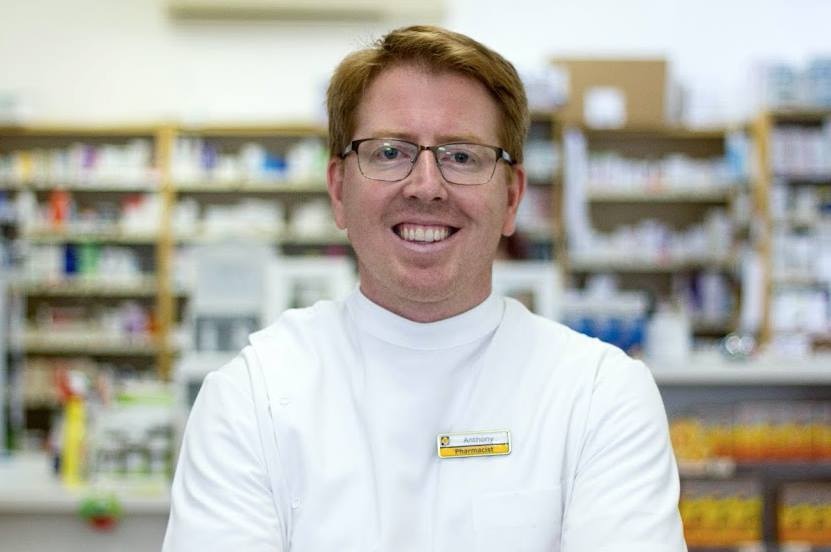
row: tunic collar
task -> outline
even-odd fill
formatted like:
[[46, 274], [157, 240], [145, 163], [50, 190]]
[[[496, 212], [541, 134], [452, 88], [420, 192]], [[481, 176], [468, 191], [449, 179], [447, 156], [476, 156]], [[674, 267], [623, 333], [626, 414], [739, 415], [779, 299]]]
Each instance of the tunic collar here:
[[452, 317], [435, 322], [425, 323], [415, 322], [388, 311], [370, 300], [357, 288], [345, 301], [352, 319], [359, 329], [393, 345], [411, 349], [428, 350], [446, 349], [470, 343], [482, 338], [494, 331], [501, 321], [504, 309], [504, 301], [492, 292], [483, 302], [471, 309]]

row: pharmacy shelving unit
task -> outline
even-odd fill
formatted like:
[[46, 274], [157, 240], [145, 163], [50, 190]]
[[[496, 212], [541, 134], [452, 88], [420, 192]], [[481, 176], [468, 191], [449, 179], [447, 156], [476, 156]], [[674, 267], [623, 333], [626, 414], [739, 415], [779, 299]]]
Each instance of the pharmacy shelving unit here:
[[[336, 251], [345, 252], [346, 237], [333, 226], [328, 208], [325, 168], [327, 156], [325, 127], [303, 123], [296, 124], [201, 126], [185, 126], [177, 129], [173, 144], [171, 173], [173, 197], [174, 240], [180, 244], [202, 244], [237, 238], [271, 243], [290, 254], [325, 250], [328, 246]], [[244, 213], [226, 210], [227, 218], [235, 222], [231, 227], [216, 226], [210, 211], [240, 205], [241, 201], [256, 205], [258, 219], [246, 225]]]
[[10, 319], [8, 289], [8, 277], [13, 268], [12, 263], [12, 244], [16, 234], [16, 217], [14, 212], [15, 198], [19, 187], [13, 183], [0, 181], [0, 455], [7, 449], [7, 410], [9, 402], [8, 382], [8, 368], [10, 361], [8, 354], [8, 331]]
[[[831, 402], [831, 353], [800, 360], [785, 358], [769, 357], [747, 360], [729, 360], [718, 350], [695, 353], [688, 362], [674, 366], [652, 363], [653, 373], [661, 391], [670, 419], [685, 415], [692, 411], [711, 413], [735, 408], [743, 403], [767, 404], [774, 410], [789, 402], [805, 404], [818, 404]], [[798, 547], [795, 543], [779, 543], [777, 535], [778, 512], [777, 507], [782, 495], [783, 485], [795, 482], [831, 482], [831, 463], [826, 460], [755, 460], [747, 461], [721, 458], [696, 461], [679, 461], [682, 482], [691, 481], [738, 481], [756, 480], [760, 486], [763, 513], [762, 538], [757, 548], [736, 546], [717, 550], [757, 550], [772, 551], [807, 550], [811, 552], [827, 551], [827, 548]], [[713, 550], [710, 548], [691, 548], [691, 550]]]
[[[586, 187], [583, 195], [591, 227], [602, 234], [608, 235], [624, 226], [633, 227], [649, 218], [676, 232], [682, 232], [694, 224], [702, 224], [709, 212], [716, 208], [731, 218], [735, 203], [747, 184], [740, 178], [719, 176], [706, 163], [725, 158], [730, 129], [697, 130], [674, 127], [640, 127], [613, 129], [597, 129], [571, 124], [565, 132], [580, 132], [585, 141]], [[619, 249], [577, 252], [569, 248], [567, 235], [559, 243], [559, 256], [571, 285], [582, 287], [588, 276], [600, 273], [615, 274], [622, 289], [647, 290], [655, 301], [673, 299], [672, 277], [709, 271], [723, 275], [729, 284], [729, 301], [734, 306], [717, 317], [693, 317], [693, 328], [696, 335], [718, 337], [730, 332], [736, 324], [739, 289], [735, 259], [740, 232], [725, 237], [729, 245], [716, 253], [677, 255], [673, 253], [629, 251]], [[681, 156], [688, 167], [677, 175], [659, 175], [656, 166], [674, 156]], [[620, 167], [625, 164], [629, 172], [640, 171], [638, 176], [625, 175]], [[564, 220], [569, 213], [561, 211]], [[566, 158], [565, 165], [574, 161]]]
[[4, 481], [0, 489], [0, 533], [4, 535], [3, 550], [83, 550], [89, 552], [98, 552], [106, 550], [147, 550], [150, 545], [160, 546], [169, 514], [169, 493], [167, 488], [162, 489], [143, 483], [143, 487], [136, 485], [110, 485], [107, 491], [117, 497], [121, 507], [121, 518], [116, 529], [107, 533], [98, 533], [83, 525], [78, 515], [79, 503], [91, 493], [89, 487], [69, 488], [56, 477], [51, 478], [46, 456], [40, 453], [24, 452], [15, 454], [13, 458], [0, 463], [0, 480]]
[[11, 274], [15, 269], [18, 258], [16, 244], [19, 233], [18, 228], [18, 222], [15, 208], [17, 196], [21, 188], [20, 184], [4, 179], [0, 179], [0, 454], [8, 448], [7, 431], [9, 419], [9, 407], [12, 397], [8, 390], [9, 374], [9, 367], [13, 364], [8, 347], [9, 343], [8, 333], [13, 316], [9, 288]]
[[[567, 272], [579, 286], [588, 274], [609, 273], [616, 274], [624, 288], [649, 289], [656, 297], [669, 296], [672, 290], [669, 284], [672, 275], [705, 270], [723, 273], [731, 280], [734, 298], [740, 295], [737, 265], [740, 247], [757, 244], [757, 238], [770, 236], [759, 230], [772, 227], [771, 221], [757, 215], [767, 213], [771, 186], [762, 179], [731, 182], [731, 186], [704, 186], [700, 189], [680, 182], [678, 186], [605, 186], [595, 173], [593, 185], [586, 188], [585, 199], [592, 227], [604, 233], [649, 218], [661, 219], [678, 230], [701, 221], [708, 210], [717, 206], [730, 215], [734, 230], [729, 246], [717, 255], [689, 258], [657, 257], [653, 255], [617, 254], [612, 248], [594, 255], [563, 251], [561, 256]], [[807, 360], [770, 359], [747, 362], [730, 362], [719, 352], [695, 355], [691, 361], [676, 367], [650, 361], [670, 418], [702, 415], [717, 416], [719, 412], [730, 411], [734, 417], [761, 408], [763, 417], [775, 418], [783, 407], [793, 406], [797, 410], [805, 405], [827, 405], [831, 399], [831, 356], [817, 356]], [[755, 485], [761, 499], [762, 523], [758, 546], [723, 548], [718, 550], [755, 550], [774, 551], [823, 549], [797, 548], [791, 543], [779, 543], [777, 531], [778, 516], [777, 509], [785, 488], [795, 483], [831, 482], [831, 463], [819, 457], [815, 460], [720, 460], [699, 464], [682, 463], [682, 483], [685, 489], [705, 488], [713, 480], [712, 488], [725, 488], [748, 481]], [[728, 130], [692, 131], [680, 129], [642, 129], [598, 130], [582, 129], [589, 154], [610, 151], [625, 159], [659, 159], [671, 153], [683, 153], [693, 159], [713, 159], [727, 154]], [[735, 328], [736, 309], [724, 320], [693, 326], [699, 336], [721, 336]], [[801, 124], [818, 126], [823, 119], [814, 115], [800, 114]], [[754, 203], [756, 215], [750, 228], [741, 213], [752, 212]], [[771, 245], [761, 240], [761, 246], [771, 267]], [[822, 187], [823, 179], [814, 177], [809, 184]], [[764, 143], [759, 146], [762, 160], [767, 155]], [[777, 114], [772, 121], [789, 120], [782, 114]], [[803, 219], [790, 212], [788, 218]]]
[[8, 449], [7, 438], [7, 422], [8, 418], [7, 409], [9, 403], [8, 372], [9, 360], [7, 350], [8, 343], [9, 311], [7, 306], [8, 300], [7, 293], [7, 280], [5, 272], [0, 271], [0, 454], [2, 454]]
[[[784, 320], [787, 316], [775, 312], [778, 297], [791, 293], [807, 292], [817, 298], [816, 304], [824, 303], [828, 309], [828, 299], [823, 300], [819, 297], [828, 290], [829, 282], [819, 279], [820, 268], [814, 264], [821, 250], [818, 240], [828, 236], [828, 208], [831, 203], [831, 109], [791, 108], [765, 111], [755, 119], [754, 136], [759, 152], [754, 183], [754, 195], [760, 222], [758, 247], [766, 266], [766, 286], [762, 340], [767, 343], [774, 339], [780, 331], [805, 331]], [[808, 328], [812, 346], [826, 347], [831, 342], [831, 328]]]
[[[21, 360], [10, 385], [22, 396], [27, 367], [33, 359], [49, 359], [57, 365], [71, 359], [86, 359], [96, 364], [106, 363], [164, 376], [169, 372], [173, 351], [169, 344], [171, 288], [169, 283], [170, 249], [165, 247], [166, 220], [169, 216], [166, 193], [169, 183], [166, 169], [172, 132], [162, 125], [84, 126], [42, 124], [33, 126], [0, 128], [1, 187], [27, 196], [17, 203], [27, 220], [18, 221], [18, 232], [24, 258], [10, 282], [11, 292], [23, 306], [23, 313], [10, 332], [10, 348]], [[126, 330], [110, 317], [108, 324], [89, 324], [72, 316], [83, 311], [104, 312], [130, 301], [149, 317], [144, 327]], [[26, 427], [47, 429], [55, 403], [18, 401]], [[105, 253], [119, 248], [135, 261], [132, 272], [99, 263]], [[51, 251], [51, 263], [48, 267], [36, 261], [34, 251]], [[129, 209], [136, 209], [129, 221]], [[82, 249], [87, 258], [78, 258]]]
[[520, 207], [515, 235], [503, 241], [503, 247], [508, 257], [520, 260], [526, 259], [549, 260], [556, 256], [558, 237], [562, 230], [560, 217], [553, 215], [560, 210], [562, 187], [560, 165], [562, 157], [560, 139], [562, 124], [558, 113], [553, 111], [535, 111], [531, 113], [529, 132], [526, 142], [524, 165], [526, 170], [527, 182], [526, 194]]
[[[204, 292], [208, 280], [199, 276], [197, 268], [207, 258], [224, 267], [233, 264], [225, 277], [239, 281], [239, 270], [251, 277], [261, 272], [265, 256], [348, 256], [353, 254], [344, 233], [335, 226], [330, 209], [325, 175], [328, 156], [325, 126], [304, 123], [280, 124], [214, 125], [188, 125], [177, 128], [172, 140], [170, 163], [171, 191], [171, 227], [175, 285], [184, 291], [175, 302], [173, 324], [185, 330], [179, 337], [195, 355], [220, 348], [235, 349], [244, 345], [238, 333], [228, 329], [243, 324], [239, 317], [257, 317], [255, 312], [231, 313], [228, 309], [215, 306]], [[257, 259], [247, 265], [239, 260], [220, 262], [218, 256], [230, 244], [241, 244], [245, 247], [261, 248]], [[216, 340], [204, 336], [223, 335]], [[228, 317], [238, 317], [234, 323]]]
[[[24, 364], [36, 358], [66, 359], [85, 358], [96, 362], [134, 366], [168, 380], [180, 343], [178, 330], [189, 293], [188, 285], [177, 280], [178, 252], [184, 247], [235, 241], [267, 243], [284, 254], [351, 255], [345, 235], [332, 225], [325, 185], [326, 129], [313, 123], [203, 126], [156, 123], [146, 125], [84, 126], [44, 124], [0, 128], [0, 193], [3, 199], [3, 232], [20, 237], [24, 262], [9, 284], [27, 314], [15, 325], [9, 342], [12, 356], [23, 359], [11, 380], [20, 397]], [[100, 329], [82, 325], [67, 326], [67, 332], [45, 331], [37, 322], [54, 307], [102, 309], [127, 302], [136, 303], [152, 313], [149, 333], [120, 333], [111, 327]], [[141, 270], [128, 275], [106, 272], [64, 275], [65, 258], [35, 261], [31, 252], [49, 249], [64, 256], [68, 243], [77, 246], [76, 255], [106, 248], [135, 251]], [[15, 221], [12, 231], [4, 213], [21, 194], [29, 208], [25, 221]], [[222, 226], [222, 216], [210, 220], [209, 212], [242, 204], [233, 227]], [[128, 205], [133, 197], [144, 196], [151, 207], [128, 214]], [[48, 409], [38, 408], [40, 425], [48, 425]], [[136, 146], [143, 156], [143, 166], [136, 166]], [[270, 203], [275, 207], [270, 211], [261, 207]], [[37, 406], [51, 406], [38, 399]], [[152, 219], [156, 224], [141, 224]]]

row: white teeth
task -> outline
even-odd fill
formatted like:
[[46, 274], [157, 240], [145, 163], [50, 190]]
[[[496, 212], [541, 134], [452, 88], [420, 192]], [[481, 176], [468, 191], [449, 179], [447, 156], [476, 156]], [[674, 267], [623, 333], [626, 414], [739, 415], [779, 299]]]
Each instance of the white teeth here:
[[431, 227], [411, 226], [402, 226], [399, 230], [399, 236], [407, 241], [411, 241], [429, 243], [444, 240], [449, 236], [449, 229], [446, 227]]

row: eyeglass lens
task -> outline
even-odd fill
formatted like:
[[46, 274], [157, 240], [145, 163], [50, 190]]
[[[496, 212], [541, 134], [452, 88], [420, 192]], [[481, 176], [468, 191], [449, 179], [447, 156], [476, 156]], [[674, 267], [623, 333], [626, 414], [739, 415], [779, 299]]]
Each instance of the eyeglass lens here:
[[[498, 159], [496, 151], [491, 147], [477, 144], [460, 143], [435, 146], [430, 148], [435, 154], [436, 161], [443, 178], [449, 182], [458, 184], [477, 185], [487, 183], [492, 176]], [[406, 178], [411, 172], [419, 154], [423, 151], [418, 145], [404, 141], [384, 139], [372, 139], [361, 142], [358, 148], [358, 158], [360, 171], [368, 178], [386, 181], [397, 181]]]

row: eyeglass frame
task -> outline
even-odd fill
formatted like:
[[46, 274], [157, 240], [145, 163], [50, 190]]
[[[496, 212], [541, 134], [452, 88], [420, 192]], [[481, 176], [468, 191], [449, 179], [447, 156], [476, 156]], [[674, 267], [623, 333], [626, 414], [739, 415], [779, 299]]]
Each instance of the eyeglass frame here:
[[[500, 160], [505, 161], [510, 167], [518, 164], [505, 149], [497, 146], [472, 142], [450, 142], [431, 146], [423, 145], [397, 138], [381, 137], [371, 137], [351, 141], [339, 156], [343, 161], [350, 153], [354, 152], [358, 161], [358, 167], [362, 175], [367, 179], [385, 182], [399, 182], [410, 176], [420, 155], [424, 151], [431, 151], [434, 155], [435, 162], [443, 178], [449, 183], [462, 186], [477, 186], [487, 184], [493, 177], [496, 171], [496, 166]], [[358, 151], [360, 144], [371, 140], [391, 140], [411, 145], [418, 148], [415, 156], [411, 163], [408, 172], [402, 177], [395, 180], [389, 180], [374, 178], [365, 175], [361, 166]], [[492, 173], [484, 182], [476, 184], [465, 184], [452, 181], [445, 177], [438, 155], [438, 149], [454, 145], [474, 145], [491, 149], [497, 154]]]

